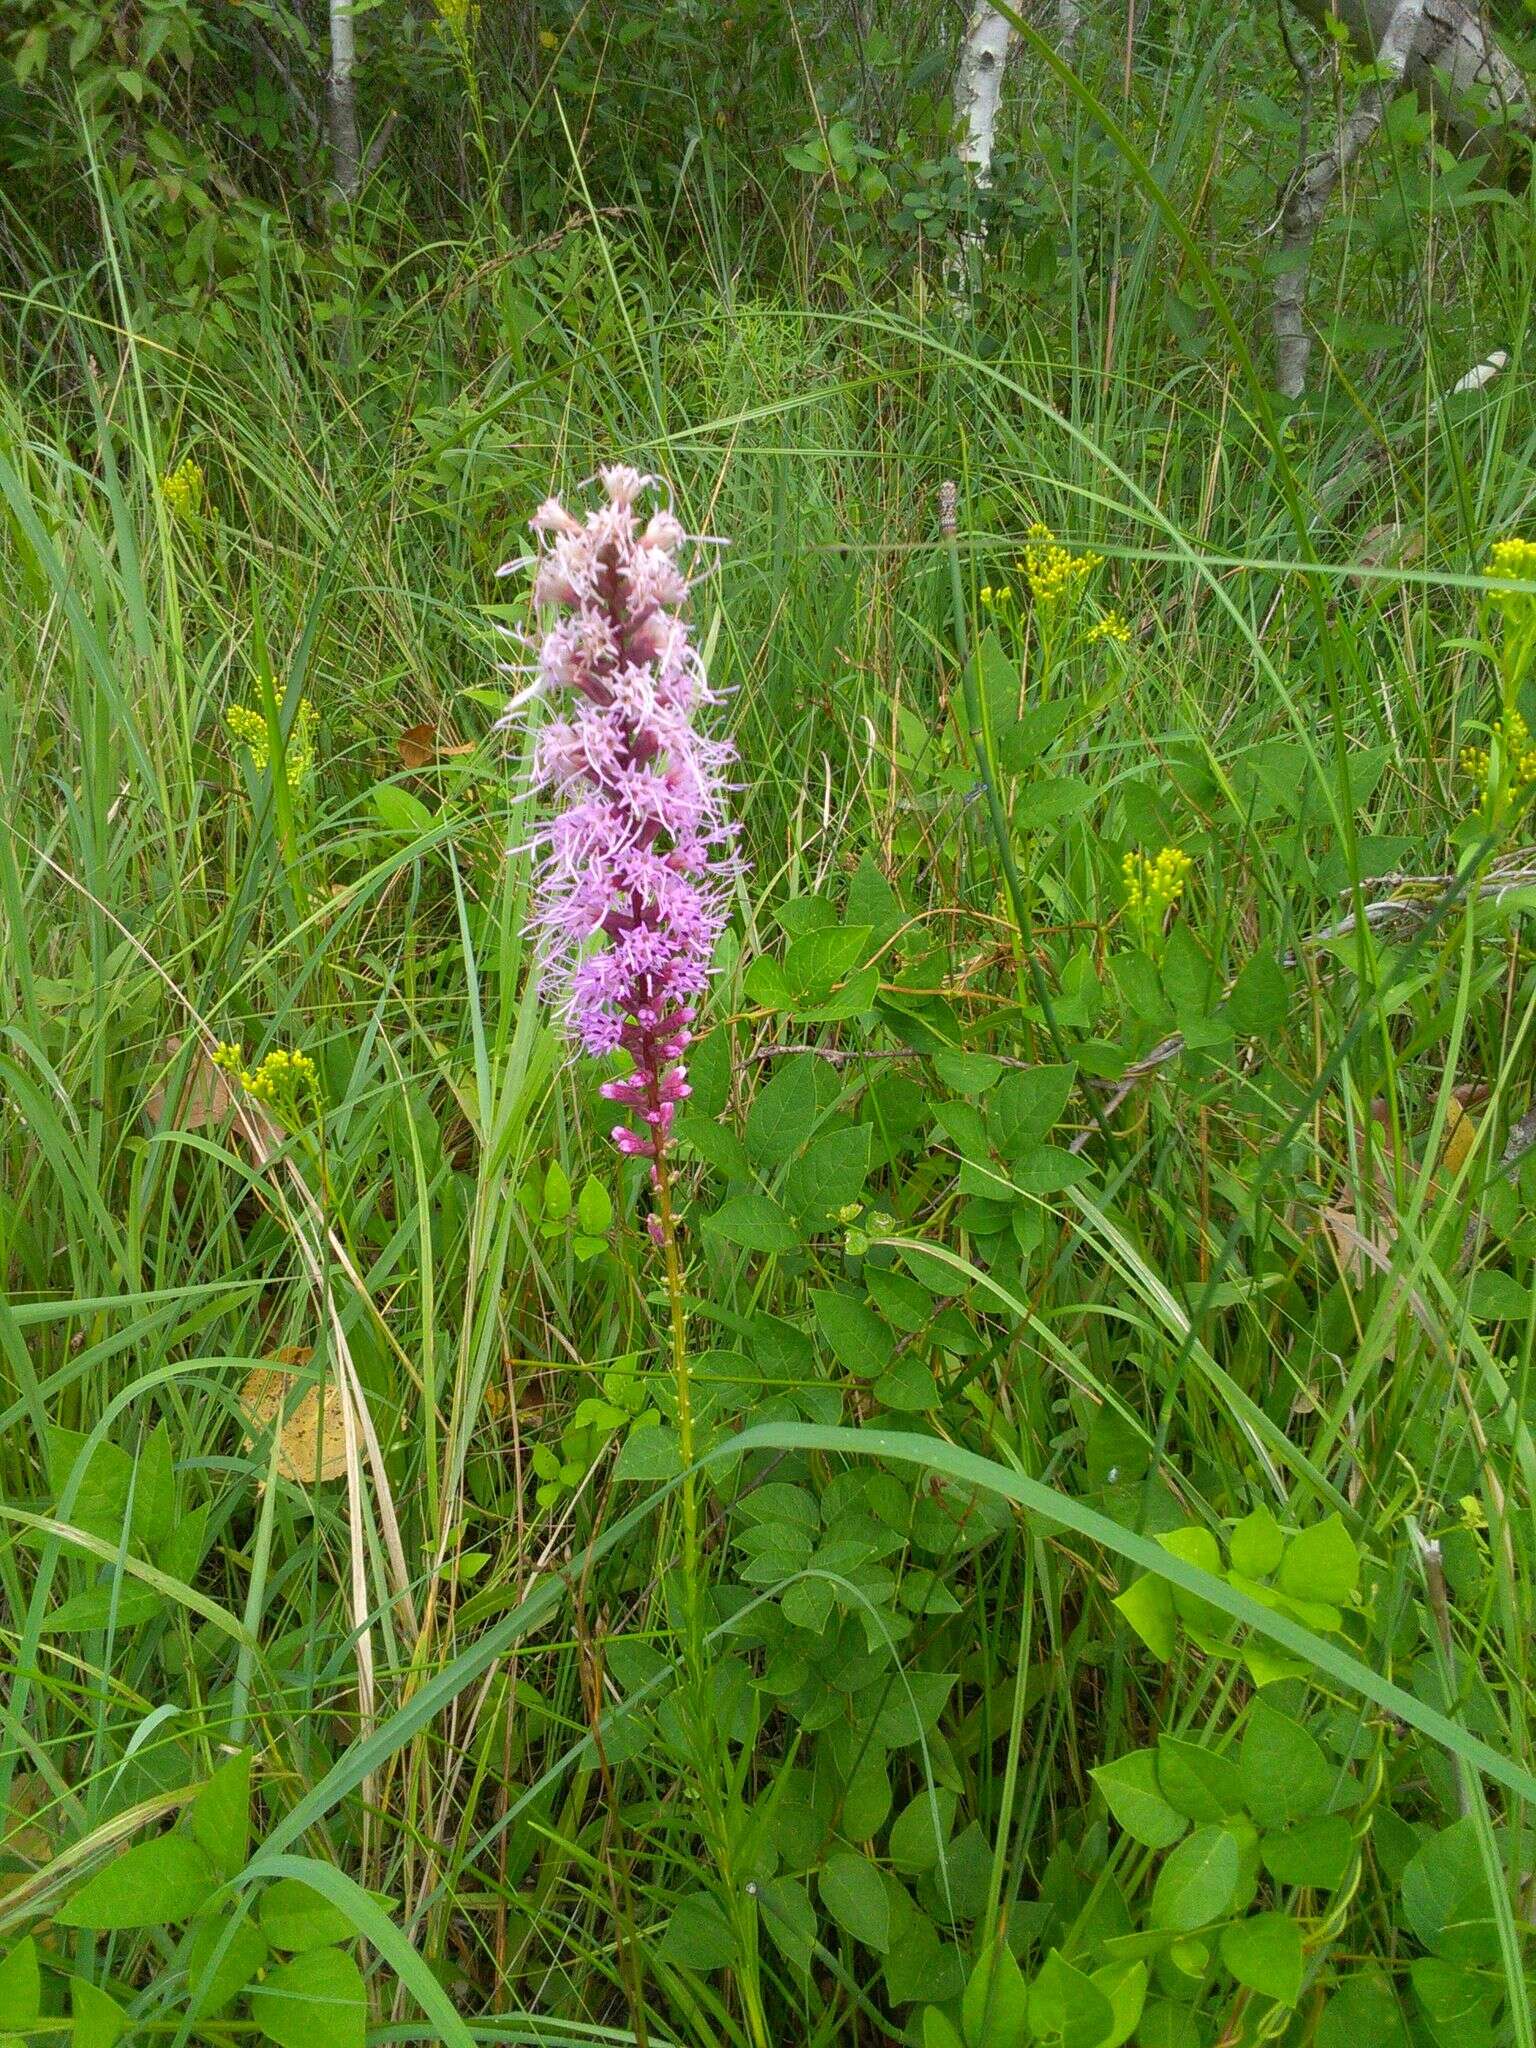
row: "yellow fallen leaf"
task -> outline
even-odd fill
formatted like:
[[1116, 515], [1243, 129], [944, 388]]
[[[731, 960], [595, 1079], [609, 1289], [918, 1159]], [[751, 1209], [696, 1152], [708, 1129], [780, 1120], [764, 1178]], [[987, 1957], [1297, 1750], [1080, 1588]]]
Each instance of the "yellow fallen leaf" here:
[[239, 1401], [251, 1427], [248, 1442], [253, 1448], [275, 1422], [279, 1424], [278, 1471], [284, 1477], [302, 1485], [340, 1477], [346, 1466], [345, 1434], [339, 1392], [328, 1380], [323, 1389], [311, 1383], [283, 1421], [295, 1368], [308, 1363], [308, 1352], [290, 1351], [279, 1355], [280, 1363], [253, 1369], [242, 1387]]

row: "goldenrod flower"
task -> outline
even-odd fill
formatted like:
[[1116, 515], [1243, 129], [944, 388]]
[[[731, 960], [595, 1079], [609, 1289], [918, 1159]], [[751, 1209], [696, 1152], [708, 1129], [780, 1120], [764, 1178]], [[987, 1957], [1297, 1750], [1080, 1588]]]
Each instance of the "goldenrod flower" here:
[[1167, 912], [1180, 898], [1193, 865], [1191, 858], [1179, 848], [1168, 846], [1154, 856], [1138, 851], [1126, 854], [1122, 867], [1128, 914], [1148, 930], [1161, 926]]
[[434, 0], [434, 5], [439, 19], [447, 30], [460, 42], [466, 41], [478, 15], [478, 7], [473, 0]]
[[1088, 631], [1086, 638], [1089, 643], [1102, 640], [1121, 645], [1127, 644], [1131, 638], [1131, 629], [1121, 613], [1115, 610], [1109, 610], [1102, 615]]
[[[1521, 538], [1511, 537], [1495, 542], [1485, 572], [1489, 577], [1536, 583], [1536, 543]], [[1491, 593], [1495, 602], [1502, 604], [1528, 604], [1531, 600], [1527, 593], [1526, 592]]]
[[205, 498], [205, 477], [201, 466], [190, 456], [160, 479], [161, 495], [174, 521], [194, 527], [201, 519]]
[[300, 1050], [277, 1048], [267, 1054], [254, 1070], [245, 1067], [241, 1045], [222, 1042], [212, 1054], [213, 1063], [231, 1075], [241, 1089], [259, 1103], [281, 1110], [290, 1124], [301, 1121], [300, 1097], [312, 1098], [318, 1093], [317, 1071], [311, 1056]]
[[1013, 596], [1011, 586], [1005, 585], [995, 589], [990, 585], [982, 587], [980, 594], [981, 604], [988, 609], [1006, 609], [1011, 605]]
[[555, 32], [547, 27], [538, 31], [538, 40], [540, 45], [545, 51], [552, 52], [558, 47], [559, 38]]
[[[1508, 788], [1519, 789], [1536, 782], [1536, 747], [1524, 717], [1512, 708], [1494, 725], [1493, 732], [1500, 745]], [[1491, 754], [1488, 748], [1469, 745], [1462, 749], [1458, 762], [1464, 773], [1485, 783], [1491, 770]]]
[[1025, 576], [1037, 607], [1049, 607], [1064, 603], [1074, 604], [1081, 600], [1088, 580], [1102, 565], [1103, 557], [1093, 552], [1075, 554], [1059, 543], [1053, 532], [1041, 522], [1035, 522], [1028, 531], [1023, 559], [1016, 565]]
[[[286, 776], [290, 788], [297, 788], [308, 780], [314, 769], [317, 715], [311, 703], [305, 698], [298, 706], [288, 740], [285, 758]], [[248, 750], [255, 773], [263, 773], [270, 764], [269, 732], [265, 716], [259, 708], [235, 703], [225, 710], [225, 724], [235, 742]]]

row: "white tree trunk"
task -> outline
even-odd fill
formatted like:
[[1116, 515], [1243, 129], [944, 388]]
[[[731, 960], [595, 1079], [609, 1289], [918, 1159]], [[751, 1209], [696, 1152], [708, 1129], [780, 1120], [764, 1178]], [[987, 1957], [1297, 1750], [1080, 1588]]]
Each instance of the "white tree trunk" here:
[[[1536, 132], [1536, 114], [1524, 75], [1495, 39], [1479, 0], [1426, 0], [1401, 79], [1432, 107], [1443, 129], [1460, 144], [1478, 138], [1493, 147], [1498, 123], [1503, 122], [1528, 136]], [[1343, 24], [1358, 55], [1385, 60], [1383, 50], [1396, 10], [1395, 0], [1293, 0], [1298, 12], [1318, 26], [1336, 16]]]
[[1057, 49], [1064, 62], [1075, 67], [1082, 26], [1083, 7], [1082, 0], [1057, 0]]
[[[1014, 34], [1011, 23], [987, 0], [977, 0], [972, 9], [955, 76], [954, 97], [956, 128], [963, 131], [958, 152], [962, 161], [972, 166], [976, 191], [985, 191], [989, 184], [1003, 80]], [[965, 230], [946, 264], [946, 280], [958, 309], [963, 304], [983, 238], [979, 225], [973, 223]]]
[[329, 0], [329, 21], [331, 61], [327, 84], [333, 184], [338, 198], [349, 205], [356, 199], [360, 181], [360, 159], [356, 109], [355, 66], [356, 52], [352, 0]]

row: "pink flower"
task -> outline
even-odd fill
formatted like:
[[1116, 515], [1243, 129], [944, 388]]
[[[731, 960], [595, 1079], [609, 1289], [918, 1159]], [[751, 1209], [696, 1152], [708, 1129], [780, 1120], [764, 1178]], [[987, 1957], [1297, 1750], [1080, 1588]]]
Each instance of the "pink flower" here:
[[658, 1160], [688, 1089], [683, 1061], [727, 912], [727, 888], [738, 867], [723, 771], [734, 755], [730, 743], [705, 736], [693, 722], [700, 708], [715, 702], [681, 610], [691, 586], [676, 557], [688, 537], [670, 509], [660, 506], [641, 525], [634, 508], [658, 481], [623, 465], [600, 472], [606, 500], [580, 522], [552, 497], [535, 514], [534, 601], [560, 614], [544, 635], [537, 663], [538, 692], [569, 692], [561, 713], [541, 732], [534, 753], [533, 783], [556, 800], [553, 815], [540, 832], [535, 921], [543, 990], [578, 1043], [592, 1056], [627, 1051], [632, 1070], [601, 1091], [627, 1115], [611, 1136], [623, 1154]]

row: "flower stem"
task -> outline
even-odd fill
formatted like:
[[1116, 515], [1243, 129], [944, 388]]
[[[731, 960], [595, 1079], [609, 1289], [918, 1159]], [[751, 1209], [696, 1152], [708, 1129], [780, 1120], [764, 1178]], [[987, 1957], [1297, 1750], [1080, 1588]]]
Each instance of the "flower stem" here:
[[702, 1642], [700, 1603], [700, 1561], [696, 1479], [694, 1469], [694, 1435], [683, 1279], [665, 1140], [658, 1137], [654, 1166], [656, 1209], [660, 1226], [669, 1310], [673, 1374], [676, 1397], [682, 1476], [684, 1602], [688, 1660], [695, 1677], [701, 1668]]

